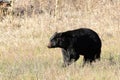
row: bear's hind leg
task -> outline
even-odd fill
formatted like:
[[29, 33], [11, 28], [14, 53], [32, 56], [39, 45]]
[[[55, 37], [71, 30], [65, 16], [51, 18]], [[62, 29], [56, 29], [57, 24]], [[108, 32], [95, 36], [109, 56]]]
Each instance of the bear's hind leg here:
[[95, 59], [99, 60], [100, 61], [101, 49], [97, 50], [99, 51], [96, 51]]
[[92, 56], [87, 56], [85, 55], [83, 59], [83, 65], [81, 66], [85, 66], [85, 64], [89, 63], [91, 65], [94, 60], [95, 62], [95, 58], [93, 54]]

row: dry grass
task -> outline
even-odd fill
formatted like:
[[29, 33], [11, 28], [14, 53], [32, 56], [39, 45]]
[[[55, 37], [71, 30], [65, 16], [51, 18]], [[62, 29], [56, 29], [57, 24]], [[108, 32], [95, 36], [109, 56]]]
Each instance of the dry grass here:
[[[119, 39], [120, 33], [120, 1], [118, 0], [74, 0], [76, 1], [71, 0], [67, 0], [59, 2], [59, 4], [55, 9], [55, 2], [56, 1], [51, 0], [52, 2], [51, 3], [46, 1], [47, 0], [30, 0], [31, 2], [33, 1], [36, 5], [35, 1], [41, 2], [39, 8], [43, 10], [44, 12], [43, 14], [28, 16], [26, 15], [22, 17], [18, 17], [10, 15], [4, 17], [2, 21], [0, 23], [0, 80], [109, 80], [120, 80], [120, 46], [120, 37]], [[82, 57], [75, 63], [66, 68], [61, 68], [62, 62], [62, 55], [60, 49], [49, 49], [46, 47], [50, 37], [55, 31], [65, 31], [80, 28], [85, 27], [90, 28], [94, 30], [98, 33], [102, 40], [102, 57], [100, 62], [93, 63], [92, 67], [88, 65], [83, 68], [82, 66], [81, 68], [82, 62]], [[54, 13], [56, 8], [57, 9], [56, 14], [55, 16]], [[20, 5], [21, 3], [20, 2], [16, 4], [16, 5]], [[53, 11], [53, 13], [50, 14], [50, 11]], [[26, 8], [26, 5], [22, 6]], [[27, 0], [25, 3], [28, 4]], [[15, 4], [14, 5], [14, 7], [17, 7]]]

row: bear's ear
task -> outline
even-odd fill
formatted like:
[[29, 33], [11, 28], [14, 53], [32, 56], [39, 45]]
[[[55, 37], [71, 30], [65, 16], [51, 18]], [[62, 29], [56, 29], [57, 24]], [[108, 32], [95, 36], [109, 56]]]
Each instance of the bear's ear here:
[[59, 33], [57, 32], [54, 33], [55, 35]]
[[52, 35], [55, 36], [59, 33], [56, 32]]
[[58, 32], [55, 32], [53, 36], [55, 36], [53, 37], [57, 36]]
[[59, 37], [63, 36], [63, 33], [59, 33]]
[[54, 37], [62, 37], [63, 35], [63, 33], [61, 33], [55, 32], [54, 35]]
[[56, 31], [50, 39], [51, 40], [55, 38], [56, 38], [56, 37], [58, 33]]

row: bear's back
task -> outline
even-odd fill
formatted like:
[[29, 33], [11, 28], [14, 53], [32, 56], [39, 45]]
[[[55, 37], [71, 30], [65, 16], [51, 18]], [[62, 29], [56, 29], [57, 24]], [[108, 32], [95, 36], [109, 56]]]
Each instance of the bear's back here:
[[90, 48], [91, 45], [91, 48], [94, 47], [98, 48], [96, 47], [100, 48], [102, 44], [101, 45], [101, 41], [97, 33], [94, 31], [90, 29], [86, 28], [81, 28], [79, 29], [74, 30], [63, 32], [63, 33], [65, 36], [71, 38], [73, 45], [74, 46], [78, 47], [85, 48], [85, 47]]

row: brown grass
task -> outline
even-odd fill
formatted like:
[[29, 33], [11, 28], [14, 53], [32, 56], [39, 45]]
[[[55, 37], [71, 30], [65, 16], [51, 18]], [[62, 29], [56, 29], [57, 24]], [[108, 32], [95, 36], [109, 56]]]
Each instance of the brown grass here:
[[[65, 0], [58, 3], [57, 8], [55, 7], [55, 3], [56, 4], [54, 0], [50, 0], [49, 2], [46, 0], [30, 0], [32, 5], [35, 6], [40, 9], [43, 10], [44, 13], [38, 15], [34, 14], [31, 16], [27, 16], [26, 14], [21, 17], [17, 17], [13, 15], [6, 15], [0, 23], [0, 80], [109, 80], [119, 80], [120, 78], [120, 68], [119, 70], [120, 64], [120, 37], [119, 39], [120, 33], [120, 1], [118, 0]], [[93, 65], [92, 66], [88, 65], [83, 68], [82, 66], [81, 68], [82, 62], [82, 57], [75, 63], [66, 68], [62, 68], [61, 66], [63, 61], [62, 60], [62, 55], [60, 49], [49, 49], [46, 47], [50, 37], [54, 32], [58, 31], [58, 32], [81, 28], [81, 27], [85, 27], [90, 28], [94, 30], [98, 33], [102, 40], [102, 57], [100, 62], [93, 63]], [[21, 6], [16, 6], [18, 5], [22, 5], [24, 0], [19, 1], [21, 2], [15, 2], [13, 6], [13, 9]], [[21, 7], [28, 7], [25, 5], [29, 5], [30, 2], [26, 1], [25, 4]], [[50, 11], [54, 11], [51, 14]], [[38, 7], [35, 5], [37, 3]]]

